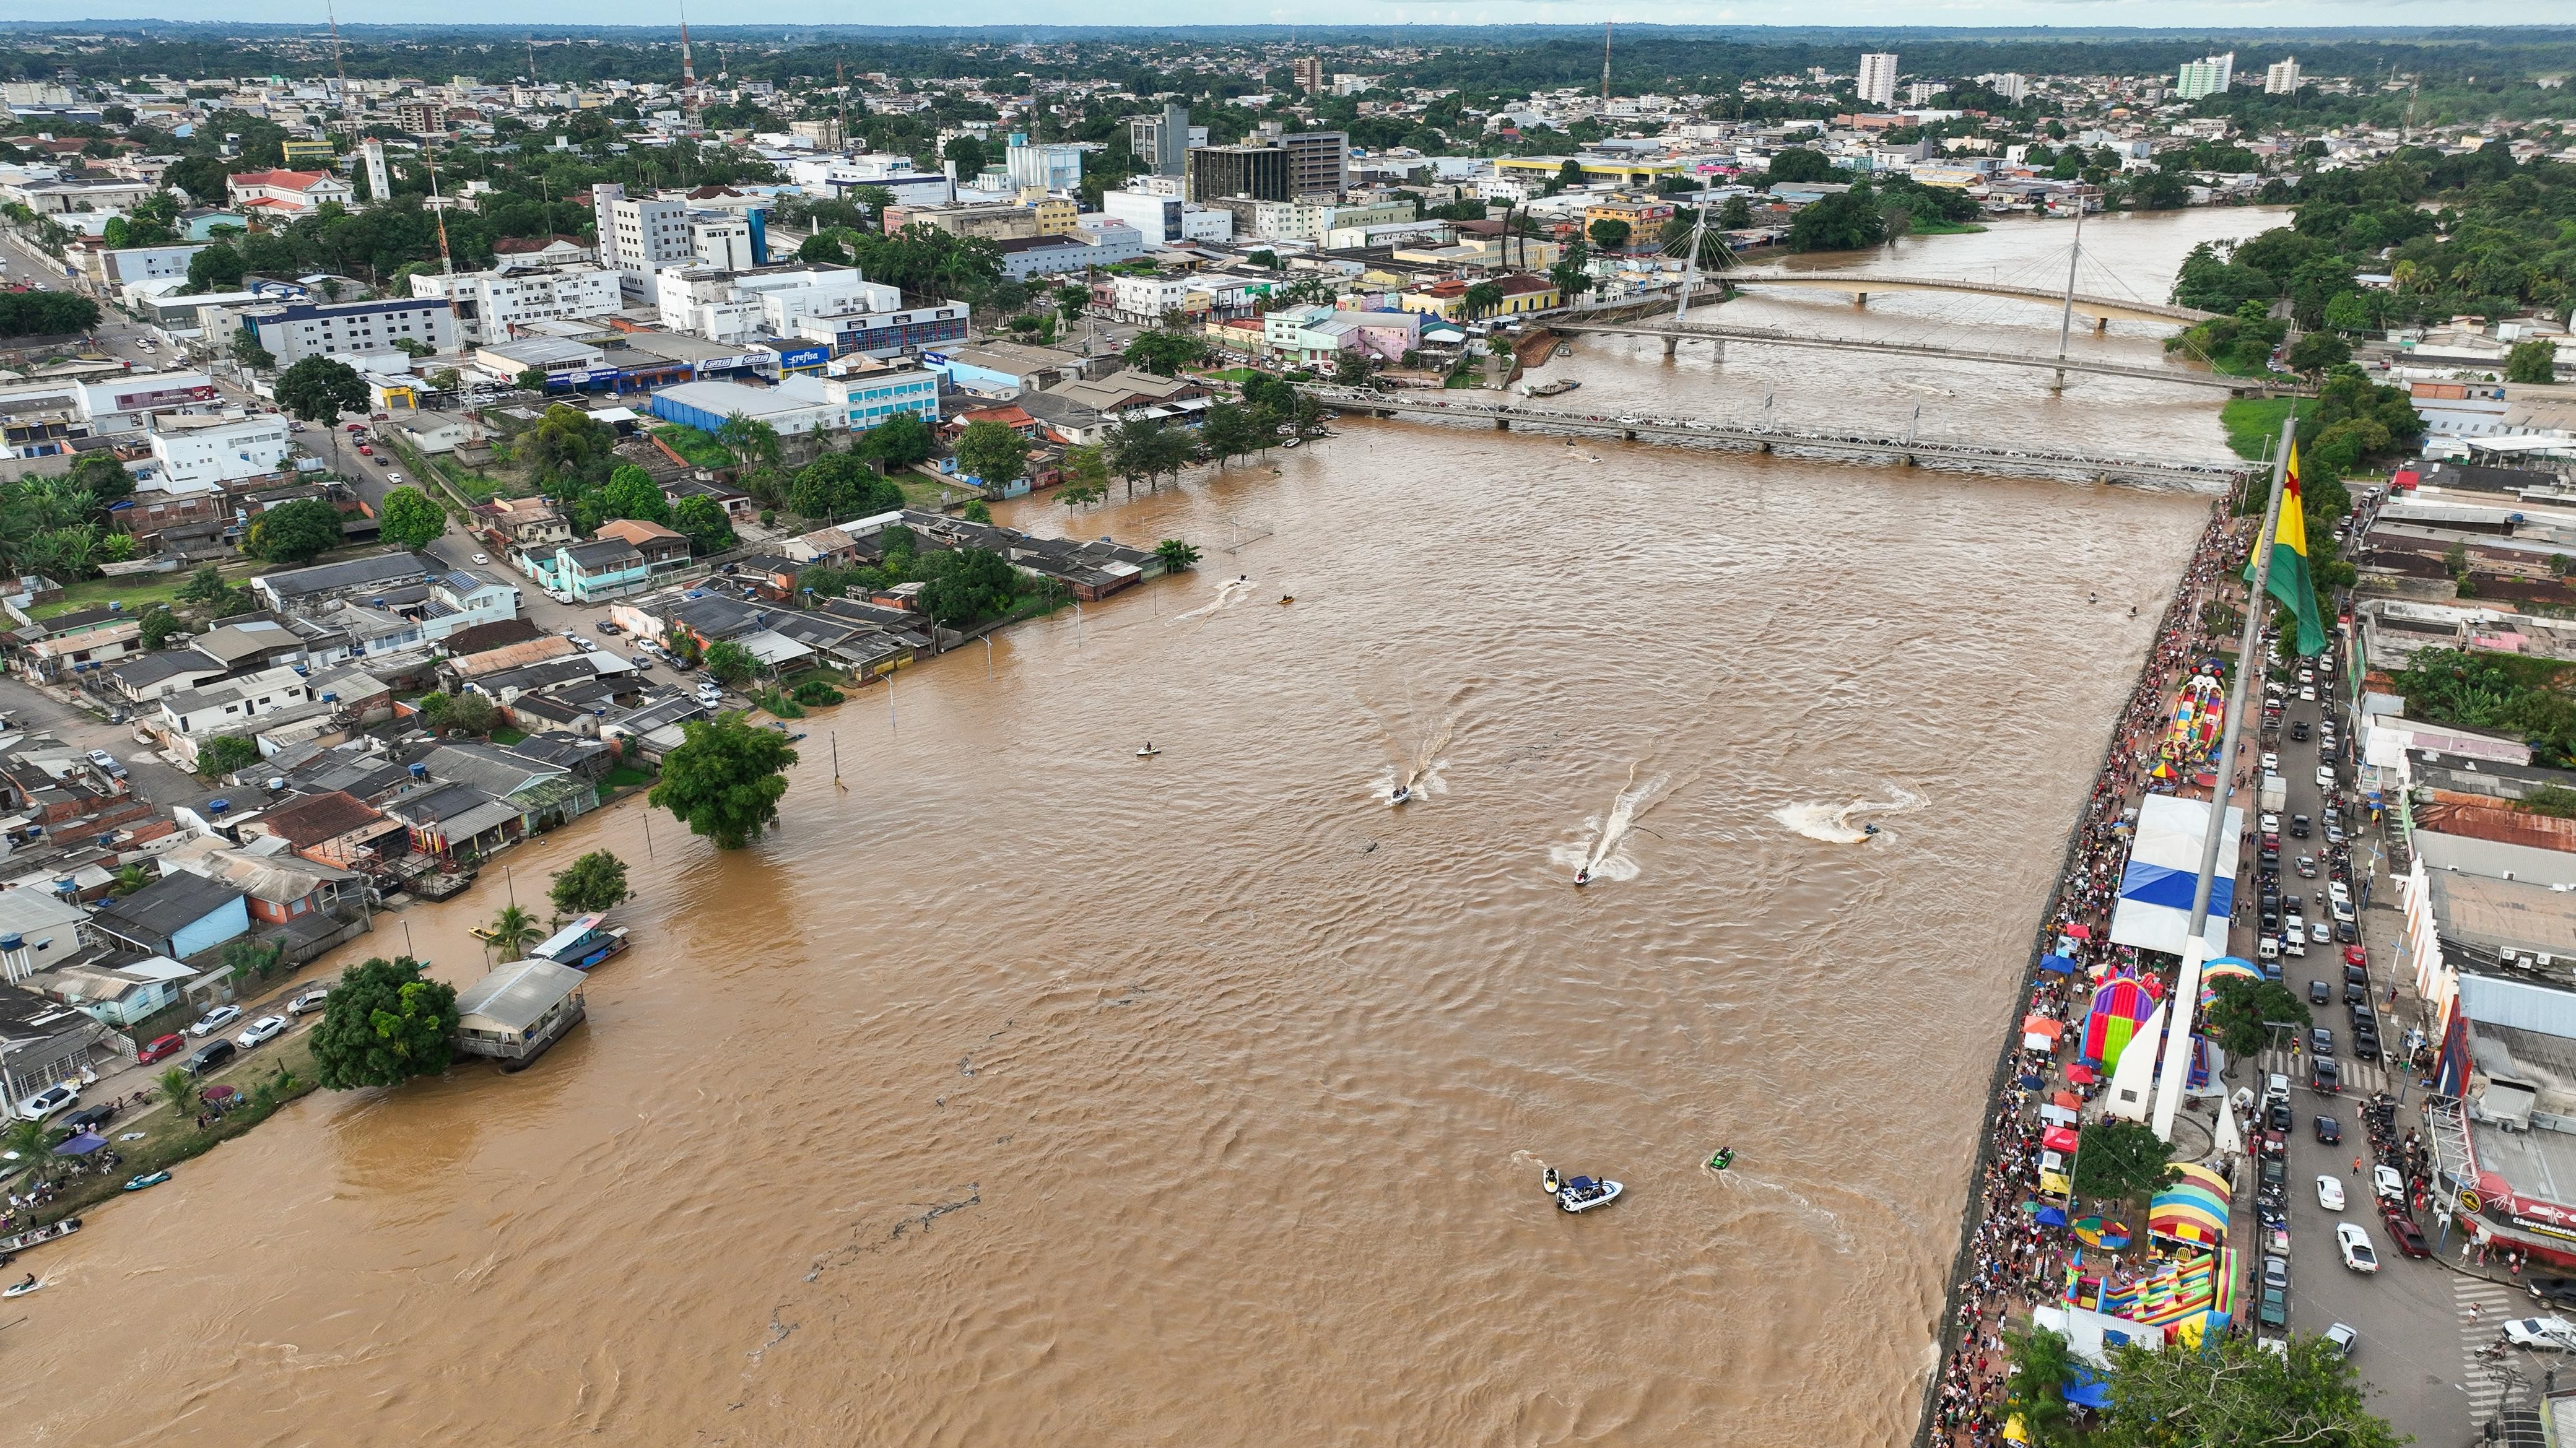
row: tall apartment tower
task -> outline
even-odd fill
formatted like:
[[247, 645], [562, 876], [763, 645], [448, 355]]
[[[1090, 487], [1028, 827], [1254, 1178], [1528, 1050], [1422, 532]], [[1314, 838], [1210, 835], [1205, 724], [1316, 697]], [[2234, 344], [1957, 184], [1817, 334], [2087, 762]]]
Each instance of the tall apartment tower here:
[[1316, 57], [1301, 57], [1292, 61], [1292, 74], [1294, 82], [1298, 87], [1310, 93], [1322, 91], [1324, 83], [1324, 74], [1321, 59]]
[[368, 188], [368, 203], [377, 204], [390, 198], [392, 194], [384, 144], [380, 138], [368, 137], [361, 142], [362, 162]]
[[1349, 135], [1345, 131], [1284, 133], [1277, 143], [1289, 153], [1290, 199], [1327, 195], [1337, 199], [1348, 187]]
[[601, 182], [593, 187], [598, 265], [620, 272], [622, 286], [630, 293], [650, 295], [658, 270], [696, 258], [697, 252], [686, 207], [680, 202], [627, 198], [621, 185]]
[[1884, 106], [1894, 104], [1897, 76], [1898, 55], [1893, 53], [1866, 53], [1860, 56], [1857, 95], [1863, 101]]
[[2234, 52], [2185, 63], [2179, 70], [2175, 88], [2179, 98], [2187, 101], [2227, 91], [2232, 85]]
[[1206, 127], [1190, 127], [1188, 110], [1185, 105], [1167, 104], [1160, 116], [1131, 117], [1128, 122], [1130, 151], [1137, 160], [1150, 166], [1154, 175], [1177, 177], [1184, 175], [1187, 155], [1193, 144], [1205, 144]]
[[2267, 66], [2264, 90], [2268, 94], [2280, 95], [2295, 93], [2301, 86], [2303, 79], [2296, 57], [2292, 56]]

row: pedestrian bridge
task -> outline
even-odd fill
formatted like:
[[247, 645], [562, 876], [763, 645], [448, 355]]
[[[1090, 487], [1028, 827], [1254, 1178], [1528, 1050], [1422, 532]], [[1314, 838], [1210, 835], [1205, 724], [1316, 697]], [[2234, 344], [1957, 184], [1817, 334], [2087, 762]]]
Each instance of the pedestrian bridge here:
[[1728, 343], [1864, 352], [1980, 364], [2046, 369], [2058, 373], [2058, 384], [2070, 372], [2221, 390], [2236, 395], [2299, 391], [2298, 384], [2287, 378], [2241, 378], [2171, 366], [1979, 349], [1916, 341], [1801, 336], [1776, 329], [1643, 320], [1630, 322], [1559, 322], [1551, 328], [1558, 333], [1624, 335], [1661, 338], [1668, 357], [1683, 340], [1712, 342], [1718, 360], [1723, 361]]
[[1611, 416], [1529, 406], [1474, 393], [1379, 391], [1314, 384], [1296, 384], [1326, 407], [1380, 417], [1467, 423], [1507, 430], [1518, 427], [1620, 437], [1629, 440], [1917, 466], [2000, 475], [2121, 483], [2215, 493], [2233, 486], [2251, 466], [2242, 462], [2107, 455], [2036, 446], [1809, 429], [1703, 418], [1635, 413]]
[[[2014, 298], [2061, 309], [2069, 304], [2068, 294], [2062, 289], [1967, 279], [1822, 271], [1809, 272], [1754, 270], [1725, 273], [1722, 279], [1730, 287], [1793, 287], [1848, 292], [1864, 305], [1871, 294], [1890, 292], [1950, 292]], [[2161, 322], [2185, 326], [2212, 318], [2215, 314], [2191, 308], [2077, 293], [2071, 299], [2072, 310], [2100, 323], [2115, 320]]]

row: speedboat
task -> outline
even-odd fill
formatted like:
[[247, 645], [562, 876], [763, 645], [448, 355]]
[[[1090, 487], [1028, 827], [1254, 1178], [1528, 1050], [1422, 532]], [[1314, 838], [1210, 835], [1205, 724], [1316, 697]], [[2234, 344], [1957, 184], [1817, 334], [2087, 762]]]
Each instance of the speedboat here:
[[139, 1191], [171, 1180], [171, 1175], [166, 1169], [136, 1176], [124, 1184], [123, 1190], [129, 1192]]
[[1579, 1213], [1615, 1200], [1624, 1190], [1623, 1184], [1607, 1179], [1596, 1179], [1585, 1176], [1562, 1178], [1554, 1168], [1548, 1168], [1543, 1174], [1543, 1186], [1562, 1210], [1571, 1213]]
[[1400, 784], [1392, 790], [1388, 801], [1391, 806], [1398, 806], [1407, 802], [1413, 796], [1409, 785]]

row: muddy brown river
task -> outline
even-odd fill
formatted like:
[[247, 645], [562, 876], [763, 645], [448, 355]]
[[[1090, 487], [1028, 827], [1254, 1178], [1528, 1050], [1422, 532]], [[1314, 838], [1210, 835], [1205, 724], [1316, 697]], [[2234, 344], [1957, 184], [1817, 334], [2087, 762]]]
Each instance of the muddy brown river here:
[[[13, 1440], [28, 1445], [647, 1444], [1900, 1443], [1912, 1432], [1986, 1077], [2063, 834], [2207, 503], [2197, 497], [1357, 421], [1332, 440], [1077, 516], [1048, 501], [1018, 505], [1022, 525], [1206, 548], [1202, 569], [998, 639], [925, 665], [814, 718], [777, 835], [727, 856], [633, 802], [519, 850], [462, 900], [386, 917], [352, 958], [414, 946], [460, 984], [483, 969], [468, 928], [587, 848], [635, 862], [634, 949], [594, 973], [588, 1024], [523, 1076], [472, 1065], [393, 1093], [316, 1094], [29, 1261], [54, 1281], [0, 1335]], [[1894, 425], [2203, 456], [2222, 452], [2213, 394], [2086, 378], [2052, 398], [2044, 375], [1738, 347], [1727, 362], [1602, 341], [1557, 364], [1591, 399]], [[1985, 298], [1789, 293], [1730, 303], [1727, 321], [2054, 348], [2054, 312]], [[2086, 247], [2152, 300], [2194, 239], [2259, 231], [2270, 215], [2235, 210], [2087, 224]], [[2067, 224], [1913, 241], [1865, 266], [1960, 275], [2063, 273]], [[1542, 1163], [1625, 1181], [1624, 1201], [1569, 1218], [1540, 1193]], [[2159, 329], [2118, 326], [2077, 346], [2152, 359]]]

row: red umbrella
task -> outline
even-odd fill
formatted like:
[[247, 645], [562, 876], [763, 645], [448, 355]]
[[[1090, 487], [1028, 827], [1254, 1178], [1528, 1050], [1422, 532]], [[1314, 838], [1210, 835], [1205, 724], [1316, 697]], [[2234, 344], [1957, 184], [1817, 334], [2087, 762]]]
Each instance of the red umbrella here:
[[237, 1094], [236, 1088], [226, 1085], [217, 1085], [205, 1089], [200, 1093], [201, 1098], [209, 1102], [218, 1102], [227, 1100]]
[[2069, 1068], [2067, 1073], [2069, 1081], [2079, 1085], [2092, 1083], [2098, 1080], [2098, 1074], [2089, 1066], [2079, 1063]]
[[2036, 1014], [2025, 1017], [2021, 1030], [2026, 1035], [2044, 1035], [2054, 1040], [2066, 1029], [2063, 1023], [2052, 1018]]
[[2068, 1152], [2076, 1150], [2079, 1143], [2079, 1137], [2076, 1131], [2062, 1127], [2052, 1127], [2043, 1133], [2042, 1142], [2045, 1148], [2053, 1151]]

